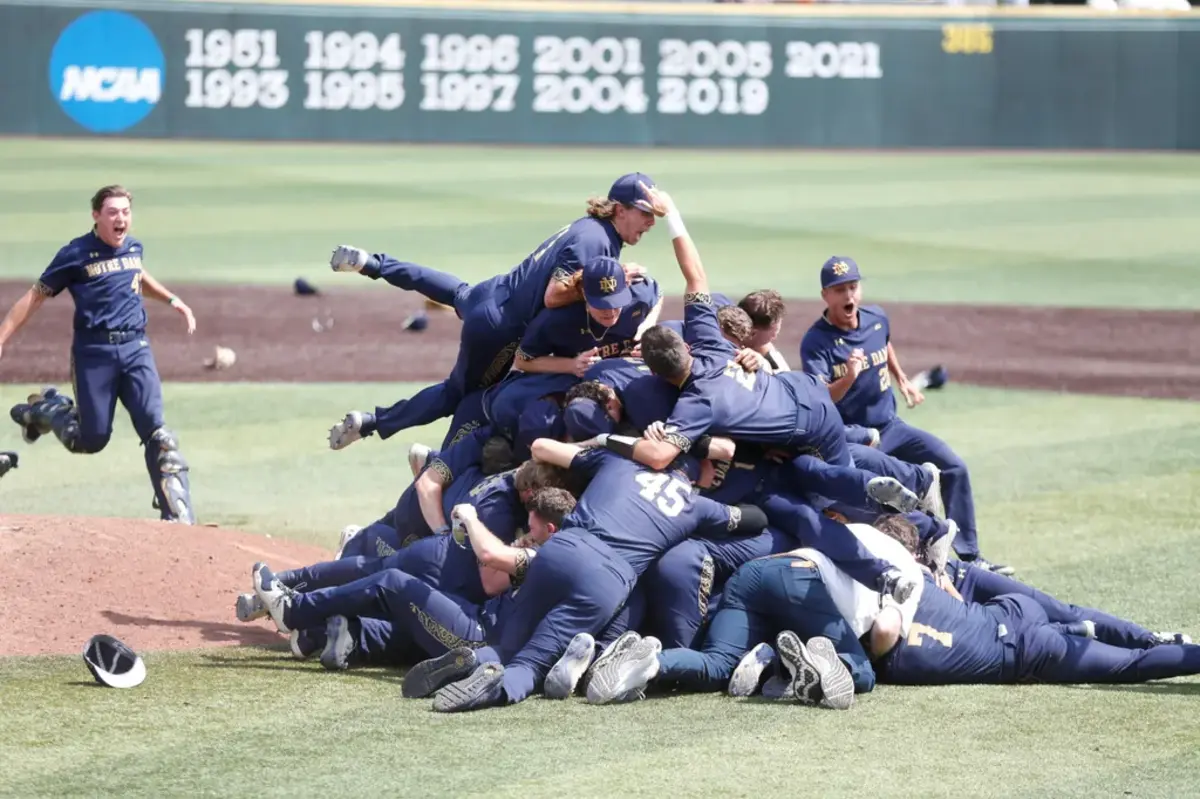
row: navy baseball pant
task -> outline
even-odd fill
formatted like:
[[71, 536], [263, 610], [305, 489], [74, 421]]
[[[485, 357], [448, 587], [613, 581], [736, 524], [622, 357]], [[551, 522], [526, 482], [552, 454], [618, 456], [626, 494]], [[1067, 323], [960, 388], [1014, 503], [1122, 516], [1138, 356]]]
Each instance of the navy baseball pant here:
[[649, 593], [649, 621], [664, 648], [691, 647], [725, 583], [741, 566], [757, 558], [799, 547], [790, 537], [768, 528], [759, 535], [718, 540], [694, 538], [686, 540], [668, 550], [650, 568], [638, 584], [646, 586]]
[[959, 561], [949, 561], [946, 571], [964, 600], [982, 603], [1003, 595], [1025, 595], [1037, 602], [1045, 612], [1049, 623], [1071, 623], [1091, 620], [1095, 625], [1097, 640], [1113, 646], [1129, 649], [1147, 648], [1158, 644], [1153, 632], [1137, 624], [1100, 611], [1063, 602], [1048, 594], [1009, 577]]
[[479, 653], [479, 661], [497, 660], [505, 666], [503, 684], [509, 703], [516, 703], [539, 690], [547, 672], [562, 655], [575, 635], [584, 632], [599, 636], [622, 608], [638, 580], [631, 566], [598, 538], [580, 529], [566, 529], [555, 534], [539, 550], [521, 586], [510, 593], [511, 601], [504, 604], [498, 612], [493, 659]]
[[879, 429], [881, 435], [880, 450], [899, 459], [913, 463], [931, 462], [941, 470], [941, 487], [945, 501], [947, 517], [955, 520], [960, 528], [953, 547], [961, 557], [973, 558], [979, 555], [978, 538], [970, 477], [965, 463], [948, 445], [935, 435], [911, 426], [899, 418], [895, 418]]
[[782, 631], [791, 630], [803, 641], [819, 636], [827, 637], [851, 672], [856, 692], [868, 692], [874, 687], [875, 677], [866, 652], [831, 598], [816, 566], [810, 560], [784, 556], [757, 559], [741, 567], [725, 587], [720, 606], [707, 631], [701, 652], [685, 648], [665, 650], [660, 654], [658, 680], [676, 682], [692, 691], [724, 690], [742, 656], [759, 643], [770, 642]]

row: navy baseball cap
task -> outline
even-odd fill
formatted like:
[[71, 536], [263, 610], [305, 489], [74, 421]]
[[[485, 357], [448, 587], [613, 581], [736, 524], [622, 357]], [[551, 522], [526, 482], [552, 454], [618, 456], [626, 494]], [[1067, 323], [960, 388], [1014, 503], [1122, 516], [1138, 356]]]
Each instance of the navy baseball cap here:
[[822, 289], [862, 279], [858, 266], [854, 260], [848, 257], [834, 256], [827, 260], [823, 265], [821, 271], [821, 281]]
[[576, 442], [589, 440], [601, 434], [612, 434], [615, 429], [615, 423], [605, 409], [593, 398], [579, 397], [569, 402], [564, 411], [563, 418], [567, 434]]
[[631, 290], [627, 282], [623, 266], [615, 259], [605, 256], [598, 256], [590, 261], [584, 266], [582, 283], [584, 297], [587, 304], [597, 309], [620, 309], [629, 304], [632, 298]]
[[528, 453], [533, 442], [539, 438], [548, 438], [560, 441], [566, 431], [563, 419], [563, 414], [558, 402], [550, 398], [542, 398], [531, 403], [523, 410], [518, 420], [517, 431], [514, 442], [514, 450], [524, 455]]
[[648, 188], [652, 188], [656, 185], [649, 176], [643, 173], [637, 172], [621, 176], [612, 184], [608, 196], [609, 200], [637, 208], [653, 214], [653, 206], [646, 194], [639, 184], [644, 184]]

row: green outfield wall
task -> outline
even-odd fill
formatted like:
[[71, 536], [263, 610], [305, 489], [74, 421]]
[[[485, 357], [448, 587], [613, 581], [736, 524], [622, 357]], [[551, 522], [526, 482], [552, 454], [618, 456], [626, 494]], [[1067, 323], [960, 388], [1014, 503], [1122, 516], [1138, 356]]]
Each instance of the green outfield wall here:
[[97, 134], [144, 137], [771, 147], [987, 147], [1200, 149], [1200, 14], [1109, 16], [1088, 13], [966, 12], [903, 9], [765, 8], [671, 4], [643, 6], [571, 3], [327, 4], [124, 3], [118, 4], [0, 3], [0, 133], [67, 136]]

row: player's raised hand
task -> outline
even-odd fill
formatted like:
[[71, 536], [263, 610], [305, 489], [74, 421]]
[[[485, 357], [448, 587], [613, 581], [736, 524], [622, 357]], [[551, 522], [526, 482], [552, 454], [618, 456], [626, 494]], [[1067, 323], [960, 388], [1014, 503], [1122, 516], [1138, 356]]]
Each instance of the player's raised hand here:
[[654, 421], [643, 431], [643, 438], [652, 441], [665, 441], [667, 436], [665, 422], [661, 421]]
[[170, 306], [183, 316], [187, 327], [187, 331], [189, 335], [194, 333], [196, 327], [196, 323], [194, 315], [190, 307], [176, 297], [171, 300]]
[[329, 264], [334, 272], [359, 272], [368, 262], [370, 255], [365, 250], [349, 245], [339, 245], [333, 252]]
[[656, 216], [661, 217], [668, 215], [676, 210], [672, 198], [664, 191], [657, 187], [649, 187], [643, 182], [639, 181], [639, 186], [646, 195], [649, 201], [650, 207], [648, 210]]
[[590, 367], [601, 360], [598, 354], [599, 350], [595, 347], [580, 354], [575, 357], [572, 371], [575, 376], [582, 378]]
[[847, 363], [848, 372], [853, 375], [855, 379], [867, 368], [868, 362], [864, 352], [861, 348], [857, 348], [852, 351], [849, 359]]

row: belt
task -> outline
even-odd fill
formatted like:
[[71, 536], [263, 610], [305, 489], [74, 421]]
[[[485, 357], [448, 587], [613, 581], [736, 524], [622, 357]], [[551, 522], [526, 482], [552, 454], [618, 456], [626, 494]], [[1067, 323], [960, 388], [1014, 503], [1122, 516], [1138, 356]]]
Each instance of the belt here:
[[93, 329], [76, 331], [76, 336], [93, 342], [106, 342], [110, 344], [116, 344], [123, 343], [144, 337], [144, 331], [138, 330], [99, 330]]

